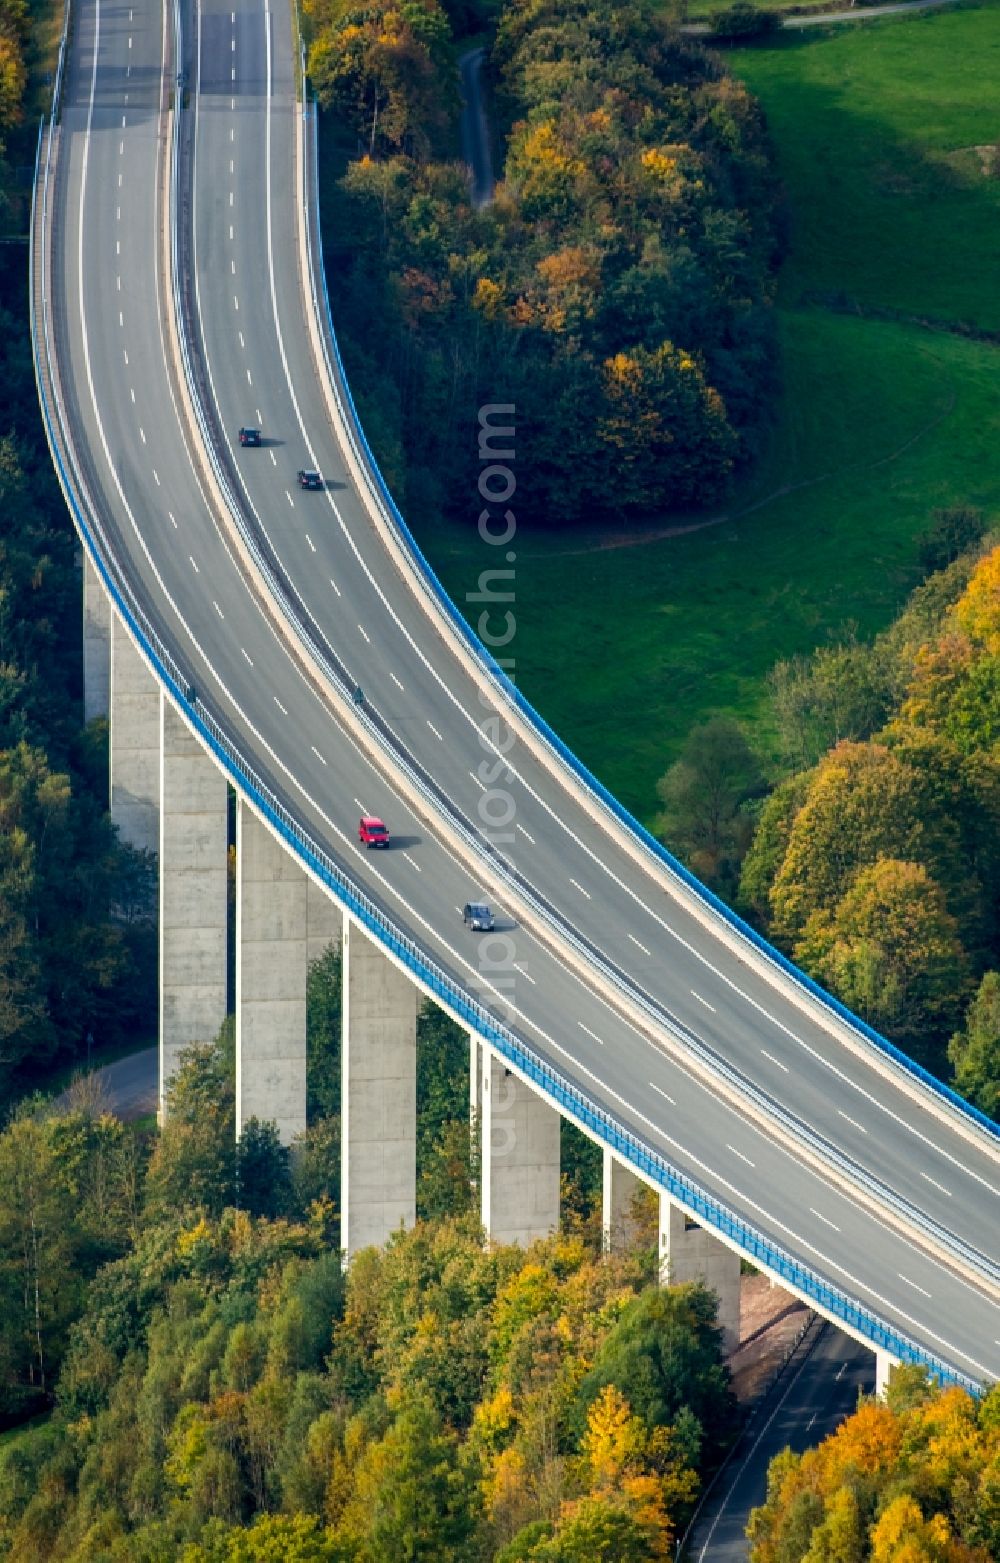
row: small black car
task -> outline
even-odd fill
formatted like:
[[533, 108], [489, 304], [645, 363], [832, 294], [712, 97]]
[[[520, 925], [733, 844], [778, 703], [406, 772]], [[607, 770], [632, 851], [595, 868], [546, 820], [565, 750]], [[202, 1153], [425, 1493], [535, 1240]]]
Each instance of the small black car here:
[[319, 473], [313, 469], [299, 469], [297, 476], [299, 486], [304, 489], [317, 490], [322, 489], [322, 479]]
[[241, 446], [248, 447], [258, 447], [262, 444], [261, 430], [254, 427], [241, 427], [239, 431], [239, 439]]

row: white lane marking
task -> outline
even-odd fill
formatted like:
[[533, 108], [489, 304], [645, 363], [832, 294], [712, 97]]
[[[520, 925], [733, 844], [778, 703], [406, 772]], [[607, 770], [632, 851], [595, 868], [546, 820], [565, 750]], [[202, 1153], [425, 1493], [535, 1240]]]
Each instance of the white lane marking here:
[[726, 1148], [752, 1168], [755, 1168], [755, 1163], [748, 1157], [727, 1141]]
[[127, 350], [123, 349], [123, 356], [125, 365], [128, 366], [129, 361], [128, 356]]
[[259, 408], [255, 409], [258, 424], [262, 424], [263, 422], [262, 416]]
[[590, 1028], [581, 1021], [578, 1020], [577, 1024], [585, 1033], [602, 1046], [604, 1046], [603, 1039], [599, 1036]]
[[367, 816], [367, 811], [363, 803], [356, 796], [353, 801], [357, 807], [361, 810], [362, 815]]
[[570, 877], [569, 882], [588, 900], [592, 899], [591, 894], [581, 885], [574, 879]]
[[213, 596], [212, 601], [212, 607], [214, 608], [220, 619], [224, 619], [226, 616]]
[[515, 962], [514, 965], [516, 970], [532, 985], [536, 985], [536, 981], [523, 966]]
[[325, 766], [327, 765], [325, 758], [315, 746], [311, 745], [312, 752], [316, 755]]
[[122, 129], [126, 128], [126, 117], [124, 113], [122, 116]]
[[193, 556], [189, 555], [189, 560], [192, 566], [196, 573], [200, 573], [199, 568]]
[[331, 574], [330, 581], [330, 585], [331, 585], [339, 598], [340, 595], [340, 588], [337, 584], [332, 575]]
[[789, 1067], [764, 1049], [760, 1048], [761, 1054], [785, 1073], [789, 1073]]
[[923, 1287], [909, 1278], [901, 1272], [897, 1272], [899, 1278], [927, 1298], [930, 1299], [932, 1294]]
[[136, 399], [134, 389], [130, 387], [130, 393], [132, 404], [135, 405], [136, 403]]
[[123, 139], [120, 143], [120, 155], [123, 155], [124, 149], [124, 143]]
[[231, 80], [235, 82], [236, 76], [236, 71], [234, 66], [231, 71]]
[[294, 502], [290, 493], [286, 488], [286, 498], [290, 507], [294, 509]]
[[119, 221], [121, 220], [121, 209], [120, 204], [116, 209], [116, 220]]
[[230, 161], [230, 174], [233, 175], [234, 173], [234, 161], [232, 158]]
[[233, 144], [235, 137], [235, 131], [233, 127], [231, 127], [230, 132], [230, 140]]
[[241, 647], [241, 652], [248, 664], [252, 667], [255, 666], [252, 659], [247, 652], [245, 648]]
[[230, 190], [229, 197], [229, 205], [231, 209], [234, 204], [234, 193]]
[[123, 313], [120, 309], [119, 314], [119, 323], [120, 327], [123, 327]]
[[117, 276], [117, 291], [121, 292], [121, 277], [119, 273]]
[[234, 295], [234, 308], [238, 313], [239, 307], [238, 296]]
[[824, 1215], [814, 1207], [809, 1206], [810, 1212], [820, 1220], [837, 1232], [841, 1231], [841, 1227]]
[[272, 450], [269, 454], [273, 465], [276, 466], [277, 462], [275, 454]]
[[121, 244], [120, 240], [116, 240], [116, 255], [120, 257], [121, 249]]
[[807, 1426], [806, 1432], [810, 1431], [816, 1420], [818, 1413], [813, 1413]]
[[517, 823], [516, 829], [522, 833], [533, 846], [535, 843], [535, 838], [531, 836], [527, 830], [521, 825]]
[[118, 178], [118, 188], [121, 188], [123, 184], [123, 174], [119, 171]]
[[920, 1176], [923, 1178], [940, 1192], [948, 1197], [953, 1197], [952, 1192], [925, 1172], [921, 1171]]
[[178, 524], [174, 515], [173, 516], [173, 512], [168, 510], [168, 517], [175, 529], [177, 529]]
[[143, 429], [140, 425], [139, 431], [142, 442], [144, 445], [147, 443], [145, 434]]
[[442, 735], [431, 722], [427, 718], [427, 725], [438, 740], [443, 741]]
[[252, 381], [251, 372], [248, 367], [246, 371], [248, 384], [252, 386]]
[[235, 276], [236, 272], [236, 265], [234, 257], [231, 261], [231, 275]]
[[287, 708], [283, 705], [279, 698], [275, 694], [274, 698], [274, 702], [282, 713], [283, 715], [288, 716]]
[[156, 468], [152, 469], [154, 479], [157, 485], [157, 486], [161, 486], [160, 480], [157, 473]]
[[403, 684], [394, 673], [390, 671], [390, 677], [400, 690], [405, 692]]
[[231, 41], [231, 52], [235, 52], [236, 48], [236, 41], [234, 37]]
[[469, 775], [480, 788], [481, 790], [486, 791], [486, 784], [476, 775], [476, 773], [470, 770]]
[[231, 112], [235, 112], [235, 98], [231, 98]]
[[362, 626], [358, 624], [359, 631], [367, 643], [370, 644], [370, 638], [368, 634]]
[[231, 243], [234, 238], [234, 228], [231, 223], [229, 226], [229, 239]]
[[676, 1101], [664, 1090], [654, 1082], [650, 1081], [650, 1087], [655, 1091], [671, 1105], [676, 1107]]
[[242, 331], [238, 331], [238, 336], [241, 348], [245, 351], [245, 344], [244, 337]]
[[847, 1368], [847, 1363], [843, 1362], [835, 1377], [835, 1381], [839, 1382]]
[[316, 554], [316, 546], [313, 542], [309, 534], [305, 534], [306, 540], [312, 552]]
[[855, 1128], [861, 1132], [867, 1134], [867, 1129], [862, 1125], [838, 1108], [838, 1114]]
[[692, 989], [690, 994], [701, 1004], [712, 1013], [716, 1013], [715, 1007], [702, 997], [699, 993]]
[[419, 864], [416, 863], [409, 853], [403, 852], [403, 856], [418, 873], [422, 871]]
[[628, 934], [629, 940], [635, 944], [640, 951], [648, 957], [652, 954], [651, 953], [648, 948], [641, 943], [634, 935]]

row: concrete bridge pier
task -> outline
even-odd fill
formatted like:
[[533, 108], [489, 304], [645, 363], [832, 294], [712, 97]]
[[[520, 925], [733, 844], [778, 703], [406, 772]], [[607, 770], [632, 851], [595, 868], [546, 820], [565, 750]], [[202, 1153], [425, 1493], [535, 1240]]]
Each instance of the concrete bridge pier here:
[[492, 1242], [528, 1244], [558, 1228], [560, 1196], [560, 1122], [558, 1110], [507, 1069], [502, 1058], [483, 1045], [481, 1112], [482, 1146], [481, 1216], [487, 1238]]
[[109, 708], [110, 712], [110, 810], [113, 823], [118, 827], [122, 840], [137, 849], [155, 852], [159, 849], [160, 772], [160, 687], [134, 645], [117, 612], [111, 615]]
[[415, 1220], [416, 1168], [416, 1027], [418, 992], [411, 980], [381, 950], [355, 920], [345, 916], [343, 931], [342, 1000], [342, 1105], [341, 1244], [346, 1260], [368, 1245], [382, 1245], [399, 1225], [412, 1226]]
[[306, 1127], [306, 1069], [307, 875], [283, 845], [239, 798], [236, 825], [236, 1109], [237, 1135], [251, 1117], [275, 1121], [282, 1144], [287, 1144]]
[[226, 1013], [227, 939], [227, 784], [222, 774], [166, 697], [161, 695], [159, 888], [159, 1117], [163, 1123], [166, 1090], [182, 1048], [195, 1041], [208, 1042], [216, 1037]]
[[660, 1195], [659, 1242], [661, 1277], [664, 1282], [675, 1284], [696, 1280], [701, 1281], [716, 1294], [718, 1301], [718, 1323], [723, 1332], [724, 1351], [732, 1351], [739, 1342], [740, 1310], [740, 1256], [691, 1218], [664, 1193]]
[[84, 721], [88, 722], [97, 717], [107, 717], [109, 713], [111, 654], [111, 604], [96, 570], [84, 550], [83, 559], [83, 693]]
[[883, 1397], [889, 1385], [891, 1369], [895, 1365], [894, 1360], [887, 1352], [878, 1349], [875, 1354], [876, 1359], [875, 1392], [879, 1397]]
[[311, 879], [307, 879], [307, 965], [311, 966], [325, 954], [331, 945], [341, 945], [343, 921], [339, 904]]
[[635, 1224], [631, 1213], [633, 1199], [641, 1184], [636, 1173], [625, 1163], [617, 1159], [608, 1147], [603, 1148], [603, 1223], [604, 1247], [606, 1252], [620, 1251], [627, 1248], [635, 1238]]

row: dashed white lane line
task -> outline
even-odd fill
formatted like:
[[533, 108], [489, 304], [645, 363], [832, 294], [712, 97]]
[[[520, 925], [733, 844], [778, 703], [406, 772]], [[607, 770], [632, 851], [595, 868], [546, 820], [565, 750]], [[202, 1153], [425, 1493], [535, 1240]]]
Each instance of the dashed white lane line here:
[[156, 469], [152, 469], [154, 479], [157, 486], [162, 486]]
[[533, 845], [535, 844], [535, 840], [523, 826], [517, 823], [516, 829], [525, 836], [529, 843]]
[[122, 129], [126, 128], [126, 117], [124, 113], [122, 116]]
[[813, 1207], [809, 1207], [811, 1213], [835, 1231], [840, 1232], [841, 1228], [829, 1218]]
[[238, 296], [234, 295], [234, 308], [238, 313], [239, 307]]
[[178, 525], [175, 517], [172, 512], [168, 510], [168, 517], [175, 529], [177, 529]]
[[286, 498], [290, 507], [294, 509], [294, 502], [290, 493], [286, 488]]
[[651, 952], [632, 934], [628, 934], [628, 939], [647, 956], [651, 956]]
[[707, 1009], [712, 1013], [716, 1013], [715, 1007], [706, 1000], [698, 993], [694, 989], [690, 990], [693, 997]]
[[650, 1081], [650, 1087], [668, 1102], [671, 1106], [677, 1106], [676, 1101], [664, 1090], [654, 1082]]
[[480, 788], [481, 790], [485, 791], [486, 789], [485, 783], [476, 775], [476, 773], [470, 770], [469, 775]]
[[129, 362], [127, 350], [123, 349], [124, 362], [127, 367]]
[[317, 552], [316, 546], [313, 542], [309, 534], [305, 534], [306, 540], [308, 545], [313, 553]]
[[245, 344], [244, 337], [242, 331], [238, 331], [238, 338], [240, 343], [241, 349], [245, 351]]
[[408, 852], [403, 852], [403, 856], [406, 860], [418, 873], [422, 871], [419, 864], [418, 865]]
[[843, 1118], [855, 1128], [866, 1134], [868, 1132], [866, 1128], [841, 1110], [838, 1110], [838, 1115]]
[[443, 741], [442, 735], [428, 719], [427, 724], [432, 732], [439, 741]]
[[248, 385], [252, 386], [252, 381], [251, 372], [249, 368], [246, 370]]
[[232, 144], [235, 138], [235, 132], [234, 127], [231, 127], [230, 132], [230, 140]]
[[324, 757], [314, 745], [310, 745], [312, 751], [325, 767], [327, 763]]
[[123, 327], [123, 312], [119, 310], [119, 323], [120, 327]]
[[123, 155], [124, 149], [124, 139], [120, 143], [120, 155]]
[[192, 566], [196, 573], [200, 573], [199, 568], [193, 556], [189, 555], [189, 560]]
[[234, 257], [231, 261], [231, 275], [235, 276], [236, 272], [236, 265]]
[[234, 66], [231, 71], [231, 80], [235, 82], [236, 76], [236, 71]]
[[132, 404], [135, 405], [136, 403], [136, 399], [134, 389], [130, 387], [130, 393]]
[[940, 1192], [948, 1197], [953, 1197], [952, 1192], [925, 1172], [921, 1171], [920, 1176], [923, 1178]]
[[400, 690], [405, 692], [404, 687], [402, 683], [395, 674], [390, 671], [390, 677]]
[[370, 644], [370, 637], [362, 625], [358, 624], [359, 631], [367, 643]]
[[229, 203], [231, 209], [234, 204], [234, 193], [231, 191], [229, 194]]
[[254, 666], [253, 660], [249, 655], [245, 648], [241, 647], [241, 652], [248, 664], [252, 667]]
[[145, 434], [144, 429], [140, 426], [139, 432], [141, 440], [144, 445], [147, 443]]
[[224, 614], [217, 600], [213, 600], [213, 605], [221, 621], [224, 619]]
[[569, 882], [588, 900], [592, 899], [591, 894], [581, 885], [574, 879], [570, 877]]
[[728, 1149], [751, 1168], [755, 1168], [755, 1163], [742, 1152], [726, 1141], [726, 1148]]
[[119, 171], [118, 178], [118, 188], [121, 188], [123, 184], [123, 174]]
[[603, 1039], [581, 1021], [578, 1021], [577, 1024], [583, 1031], [600, 1045], [604, 1046]]
[[234, 228], [231, 223], [229, 226], [229, 239], [231, 243], [234, 239]]
[[785, 1073], [789, 1073], [789, 1067], [764, 1049], [760, 1048], [761, 1054]]
[[275, 454], [272, 450], [269, 454], [273, 465], [276, 466], [277, 462]]
[[532, 985], [536, 985], [536, 981], [523, 966], [515, 962], [514, 965], [516, 970]]
[[120, 257], [121, 249], [121, 244], [120, 240], [116, 240], [116, 256]]
[[355, 797], [353, 801], [357, 807], [361, 810], [362, 815], [367, 815], [367, 811], [364, 805], [361, 801]]
[[907, 1284], [930, 1300], [932, 1294], [923, 1287], [900, 1272], [897, 1272], [898, 1277]]
[[330, 584], [333, 589], [338, 597], [342, 596], [340, 589], [337, 585], [333, 578], [330, 578]]
[[121, 277], [119, 273], [116, 278], [117, 286], [117, 291], [121, 292]]
[[284, 716], [288, 717], [288, 712], [286, 707], [282, 703], [275, 694], [274, 699], [275, 703]]

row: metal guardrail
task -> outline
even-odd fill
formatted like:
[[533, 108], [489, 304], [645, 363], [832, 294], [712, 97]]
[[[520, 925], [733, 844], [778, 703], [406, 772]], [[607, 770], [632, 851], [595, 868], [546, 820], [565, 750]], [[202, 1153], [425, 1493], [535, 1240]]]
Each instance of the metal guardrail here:
[[50, 120], [44, 170], [40, 159], [44, 136], [40, 131], [33, 196], [30, 266], [32, 348], [37, 387], [49, 446], [63, 492], [81, 540], [116, 609], [135, 638], [156, 677], [187, 717], [230, 780], [261, 814], [272, 829], [344, 908], [413, 975], [423, 990], [439, 1000], [576, 1123], [715, 1232], [870, 1343], [901, 1361], [924, 1364], [942, 1383], [959, 1385], [976, 1395], [980, 1384], [925, 1349], [805, 1266], [666, 1161], [565, 1079], [449, 976], [359, 889], [292, 815], [199, 698], [191, 699], [184, 674], [136, 597], [109, 541], [76, 459], [62, 405], [50, 323], [48, 235], [51, 221], [50, 201], [54, 120]]
[[[353, 399], [335, 330], [322, 257], [322, 241], [318, 205], [317, 105], [304, 104], [311, 128], [310, 147], [309, 208], [306, 225], [310, 240], [310, 283], [331, 381], [356, 458], [369, 480], [369, 490], [403, 551], [416, 568], [472, 654], [500, 694], [528, 720], [556, 757], [655, 859], [746, 940], [861, 1037], [961, 1113], [1000, 1141], [1000, 1126], [862, 1020], [806, 974], [687, 870], [610, 792], [560, 738], [481, 643], [444, 588], [400, 512], [370, 448]], [[317, 270], [321, 281], [322, 309], [316, 279]], [[318, 251], [318, 266], [312, 252], [313, 243]]]

